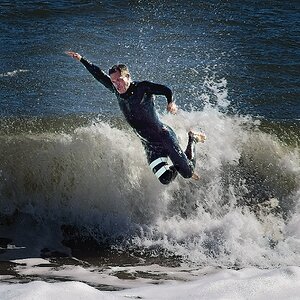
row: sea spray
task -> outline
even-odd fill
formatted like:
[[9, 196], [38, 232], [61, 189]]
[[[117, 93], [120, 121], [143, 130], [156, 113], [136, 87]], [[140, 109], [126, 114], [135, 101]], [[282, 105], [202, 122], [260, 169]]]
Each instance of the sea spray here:
[[1, 237], [12, 239], [13, 243], [39, 255], [41, 250], [54, 248], [66, 252], [64, 245], [73, 246], [75, 241], [84, 245], [91, 240], [100, 247], [116, 248], [140, 255], [161, 255], [165, 257], [178, 257], [182, 260], [198, 265], [224, 265], [237, 268], [252, 265], [266, 267], [281, 264], [298, 264], [299, 239], [294, 235], [299, 213], [299, 152], [297, 148], [285, 145], [276, 135], [262, 132], [258, 122], [249, 117], [224, 113], [226, 98], [226, 81], [220, 80], [215, 88], [210, 81], [210, 90], [214, 93], [213, 97], [208, 93], [199, 97], [208, 96], [203, 110], [179, 111], [176, 116], [164, 115], [161, 119], [175, 129], [182, 147], [186, 146], [188, 129], [202, 129], [209, 139], [203, 144], [197, 145], [197, 162], [196, 171], [201, 177], [200, 181], [187, 180], [179, 177], [169, 186], [161, 185], [150, 170], [140, 141], [131, 130], [123, 126], [112, 126], [100, 119], [68, 131], [45, 131], [17, 134], [18, 130], [1, 136], [0, 151], [1, 180], [0, 184], [1, 210]]

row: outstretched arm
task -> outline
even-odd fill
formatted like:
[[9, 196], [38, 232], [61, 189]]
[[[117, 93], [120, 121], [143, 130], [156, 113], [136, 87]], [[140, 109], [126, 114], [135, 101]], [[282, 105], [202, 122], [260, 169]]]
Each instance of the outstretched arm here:
[[111, 90], [113, 92], [115, 92], [115, 89], [111, 81], [109, 76], [106, 74], [98, 67], [87, 60], [78, 53], [71, 51], [67, 51], [66, 54], [75, 59], [81, 62], [86, 68], [95, 78], [97, 80], [101, 83], [107, 88]]

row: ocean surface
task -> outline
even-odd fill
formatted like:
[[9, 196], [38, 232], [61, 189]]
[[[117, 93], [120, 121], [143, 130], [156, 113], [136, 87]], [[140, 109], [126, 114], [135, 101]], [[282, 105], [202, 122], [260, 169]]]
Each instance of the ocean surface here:
[[[11, 283], [41, 280], [50, 282], [76, 280], [104, 290], [132, 288], [132, 283], [149, 284], [175, 280], [187, 281], [209, 275], [219, 274], [221, 278], [236, 278], [233, 272], [241, 272], [243, 278], [270, 276], [271, 280], [282, 274], [293, 274], [289, 278], [299, 278], [300, 256], [300, 6], [298, 1], [152, 1], [74, 1], [2, 1], [0, 5], [0, 195], [0, 280]], [[199, 181], [179, 179], [167, 186], [160, 185], [148, 166], [140, 141], [125, 122], [114, 96], [93, 78], [82, 65], [65, 54], [69, 50], [78, 52], [106, 71], [116, 63], [127, 63], [134, 80], [148, 80], [170, 86], [179, 109], [177, 116], [166, 114], [166, 98], [157, 96], [155, 104], [162, 120], [174, 129], [184, 149], [189, 128], [202, 129], [207, 135], [207, 142], [197, 146], [197, 172], [202, 176]], [[262, 269], [271, 271], [271, 275], [261, 275]], [[208, 282], [215, 283], [219, 281], [214, 277]], [[258, 281], [251, 287], [258, 288]]]

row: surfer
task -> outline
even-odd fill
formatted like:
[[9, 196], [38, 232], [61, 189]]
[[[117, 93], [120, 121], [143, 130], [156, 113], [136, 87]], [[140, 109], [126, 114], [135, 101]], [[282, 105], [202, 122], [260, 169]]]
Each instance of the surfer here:
[[[185, 152], [182, 151], [175, 133], [170, 127], [162, 123], [159, 118], [154, 106], [154, 95], [162, 95], [166, 97], [167, 101], [167, 110], [174, 115], [177, 111], [177, 107], [173, 99], [172, 91], [167, 86], [146, 81], [132, 81], [129, 71], [126, 65], [121, 64], [115, 65], [109, 70], [108, 75], [95, 65], [90, 62], [78, 53], [71, 51], [67, 51], [66, 54], [81, 62], [92, 75], [103, 85], [116, 95], [120, 108], [129, 124], [140, 138], [145, 150], [150, 167], [156, 176], [162, 184], [168, 184], [175, 179], [178, 173], [185, 178], [199, 178], [194, 172], [196, 162], [195, 149], [195, 144], [199, 142], [204, 142], [206, 138], [205, 134], [189, 131], [188, 136], [188, 144]], [[171, 160], [173, 165], [168, 164], [168, 158]]]

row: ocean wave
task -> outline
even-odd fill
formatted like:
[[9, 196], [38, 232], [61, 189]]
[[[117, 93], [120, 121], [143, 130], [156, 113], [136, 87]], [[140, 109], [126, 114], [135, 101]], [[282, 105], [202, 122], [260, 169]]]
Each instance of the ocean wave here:
[[204, 145], [199, 145], [197, 151], [197, 172], [201, 174], [201, 180], [197, 182], [180, 178], [167, 187], [161, 185], [149, 169], [141, 144], [136, 136], [129, 130], [112, 126], [99, 120], [68, 131], [52, 131], [8, 133], [0, 137], [0, 171], [1, 225], [0, 236], [12, 239], [12, 244], [32, 250], [32, 243], [41, 243], [35, 249], [70, 246], [92, 240], [97, 244], [153, 255], [177, 255], [196, 264], [239, 266], [256, 265], [265, 266], [277, 264], [294, 263], [297, 259], [296, 251], [299, 240], [290, 234], [298, 214], [300, 183], [299, 148], [283, 143], [276, 135], [260, 131], [258, 123], [247, 117], [227, 116], [208, 105], [203, 111], [179, 112], [177, 116], [163, 116], [163, 120], [174, 128], [182, 145], [186, 143], [188, 129], [200, 127], [206, 132], [208, 139]]
[[0, 74], [0, 78], [3, 77], [12, 77], [16, 76], [21, 73], [25, 73], [30, 71], [29, 70], [23, 69], [18, 69], [16, 70], [4, 73], [2, 73]]
[[[44, 255], [45, 249], [47, 253], [72, 253], [72, 249], [87, 249], [101, 247], [133, 253], [138, 256], [172, 258], [198, 265], [223, 266], [234, 268], [251, 266], [268, 267], [276, 265], [299, 265], [299, 238], [295, 233], [299, 218], [300, 172], [300, 162], [298, 123], [285, 123], [279, 124], [228, 113], [226, 80], [207, 79], [205, 83], [205, 90], [198, 98], [205, 104], [202, 110], [179, 111], [177, 115], [162, 115], [162, 120], [174, 129], [183, 147], [187, 144], [187, 133], [191, 128], [204, 130], [208, 138], [205, 144], [197, 145], [197, 172], [201, 177], [200, 181], [187, 180], [179, 177], [168, 186], [161, 185], [150, 170], [140, 141], [120, 118], [111, 118], [109, 122], [100, 116], [75, 116], [39, 118], [5, 118], [0, 121], [0, 234], [3, 249], [7, 248], [6, 242], [20, 247], [19, 256]], [[11, 258], [13, 251], [2, 250], [1, 258]]]

